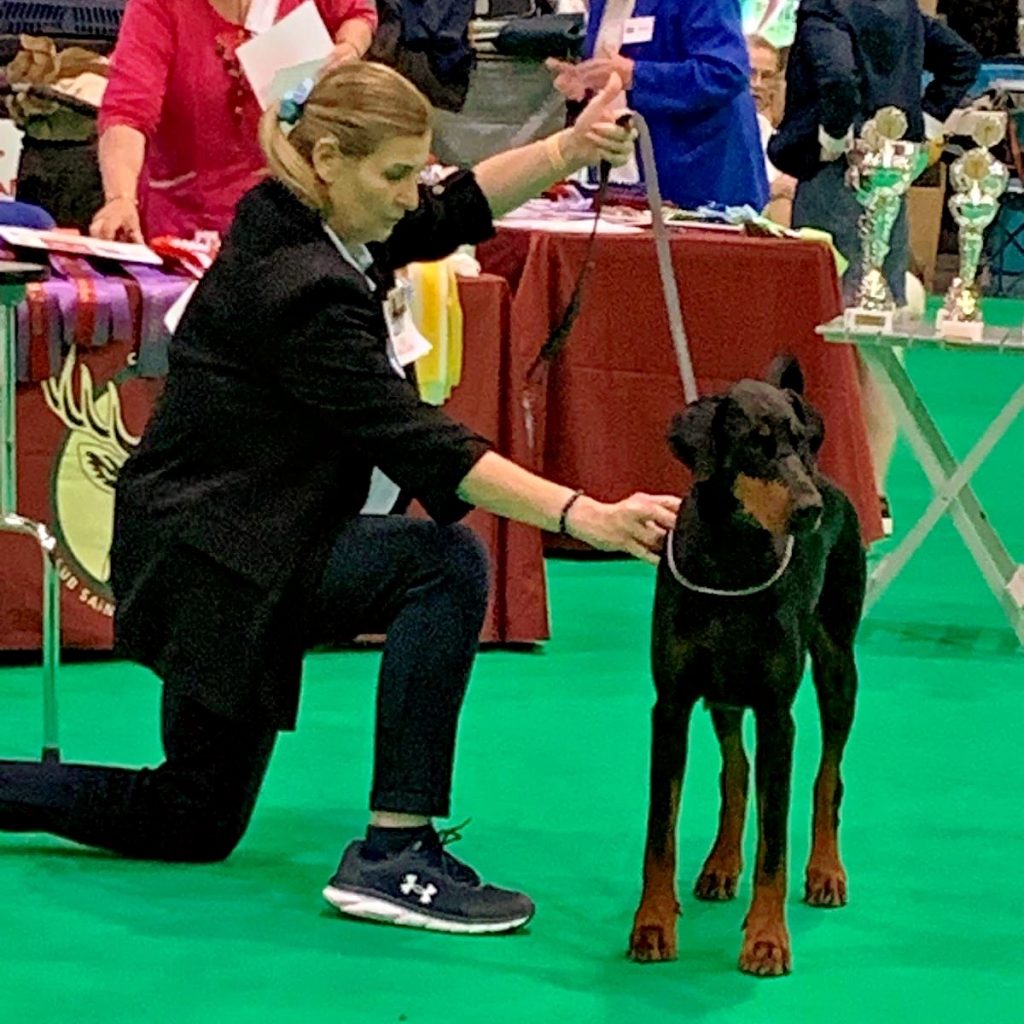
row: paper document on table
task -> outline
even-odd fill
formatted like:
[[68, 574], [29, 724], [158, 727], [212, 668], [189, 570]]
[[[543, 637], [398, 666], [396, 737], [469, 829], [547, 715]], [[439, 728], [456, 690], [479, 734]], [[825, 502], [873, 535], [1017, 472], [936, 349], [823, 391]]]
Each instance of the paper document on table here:
[[[495, 224], [503, 228], [562, 233], [589, 234], [594, 228], [593, 215], [585, 219], [574, 219], [526, 218], [514, 217], [498, 220]], [[641, 233], [643, 229], [637, 226], [599, 220], [597, 227], [597, 234], [634, 234]]]
[[308, 0], [266, 31], [238, 47], [237, 56], [244, 72], [262, 108], [266, 109], [273, 103], [281, 99], [283, 94], [308, 77], [315, 77], [330, 56], [333, 48], [331, 37], [313, 0]]
[[89, 237], [58, 230], [42, 230], [13, 226], [0, 226], [0, 239], [12, 246], [67, 253], [78, 256], [157, 266], [163, 265], [163, 258], [146, 245], [134, 243], [124, 243]]

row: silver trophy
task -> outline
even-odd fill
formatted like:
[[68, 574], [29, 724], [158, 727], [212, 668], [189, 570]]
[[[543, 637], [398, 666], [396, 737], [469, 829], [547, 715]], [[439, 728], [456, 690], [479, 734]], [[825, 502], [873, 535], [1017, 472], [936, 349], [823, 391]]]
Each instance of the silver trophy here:
[[960, 156], [950, 168], [954, 193], [949, 201], [949, 208], [959, 228], [959, 273], [950, 286], [936, 322], [937, 332], [945, 338], [980, 342], [984, 333], [977, 276], [983, 250], [984, 232], [998, 214], [999, 201], [1008, 186], [1009, 174], [1007, 167], [989, 152], [989, 148], [999, 142], [1004, 135], [1005, 127], [999, 115], [993, 114], [977, 121], [972, 134], [977, 146]]
[[892, 333], [896, 304], [882, 268], [890, 251], [892, 232], [899, 216], [906, 193], [927, 164], [927, 154], [922, 145], [904, 140], [908, 125], [906, 115], [896, 107], [885, 107], [863, 125], [861, 133], [848, 154], [847, 183], [856, 190], [857, 199], [864, 209], [858, 224], [862, 245], [862, 275], [853, 306], [845, 311], [844, 319], [847, 330]]

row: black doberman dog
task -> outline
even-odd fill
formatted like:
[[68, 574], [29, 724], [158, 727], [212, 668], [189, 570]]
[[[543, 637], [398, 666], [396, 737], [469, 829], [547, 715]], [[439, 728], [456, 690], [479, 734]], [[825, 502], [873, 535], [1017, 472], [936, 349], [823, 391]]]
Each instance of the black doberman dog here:
[[822, 728], [822, 757], [814, 789], [813, 842], [806, 873], [805, 900], [813, 906], [836, 907], [847, 903], [847, 882], [838, 847], [841, 760], [853, 720], [857, 678], [853, 647], [865, 593], [865, 558], [857, 515], [848, 498], [816, 469], [816, 457], [824, 436], [821, 416], [802, 398], [803, 379], [795, 360], [781, 360], [765, 381], [742, 380], [723, 395], [698, 399], [673, 420], [669, 444], [695, 477], [658, 570], [652, 630], [652, 665], [657, 697], [654, 707], [649, 811], [642, 894], [630, 941], [629, 955], [636, 961], [663, 961], [676, 957], [676, 833], [691, 711], [701, 697], [707, 702], [723, 755], [719, 833], [694, 888], [697, 898], [726, 901], [737, 895], [749, 770], [741, 733], [743, 712], [752, 709], [756, 725], [755, 770], [759, 835], [752, 902], [745, 921], [740, 970], [762, 976], [786, 974], [791, 970], [791, 949], [785, 914], [787, 883], [787, 831], [794, 733], [791, 709], [810, 652]]

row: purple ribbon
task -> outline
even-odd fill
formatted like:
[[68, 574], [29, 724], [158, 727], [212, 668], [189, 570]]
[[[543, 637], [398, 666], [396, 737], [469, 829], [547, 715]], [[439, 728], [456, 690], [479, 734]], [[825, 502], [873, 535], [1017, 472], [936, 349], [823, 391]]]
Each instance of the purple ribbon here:
[[[83, 258], [74, 259], [58, 254], [51, 254], [51, 267], [66, 278], [64, 284], [70, 285], [70, 289], [57, 287], [56, 292], [62, 313], [62, 340], [66, 350], [71, 345], [87, 340], [88, 347], [101, 347], [113, 340], [131, 341], [132, 337], [132, 322], [127, 292], [122, 279], [102, 274]], [[85, 280], [88, 285], [87, 290], [94, 305], [92, 312], [92, 326], [87, 339], [81, 338], [82, 326], [81, 290], [75, 280]]]
[[[36, 310], [35, 328], [38, 335], [42, 327], [45, 337], [35, 337], [35, 345], [45, 344], [49, 357], [49, 376], [58, 375], [65, 353], [75, 344], [86, 340], [91, 347], [103, 346], [113, 341], [131, 343], [138, 354], [138, 369], [143, 376], [159, 377], [167, 373], [167, 352], [170, 335], [164, 323], [168, 310], [192, 282], [191, 278], [167, 274], [157, 268], [140, 265], [127, 265], [117, 268], [137, 283], [141, 299], [141, 327], [136, 337], [126, 277], [103, 274], [84, 259], [51, 254], [51, 263], [54, 273], [42, 286], [44, 307]], [[17, 309], [17, 380], [30, 381], [39, 377], [37, 352], [34, 373], [30, 347], [33, 341], [28, 305], [25, 301]], [[94, 304], [92, 326], [87, 339], [80, 336], [85, 325], [80, 321], [82, 288], [75, 278], [87, 280], [90, 296]]]
[[32, 382], [41, 378], [38, 369], [33, 373], [32, 344], [45, 346], [47, 375], [53, 376], [59, 373], [62, 353], [60, 327], [61, 314], [56, 296], [44, 286], [41, 306], [35, 306], [36, 324], [41, 333], [41, 337], [33, 339], [33, 328], [30, 322], [29, 301], [22, 301], [17, 308], [17, 334], [16, 338], [17, 380], [21, 382]]
[[168, 274], [157, 268], [146, 265], [126, 265], [124, 270], [138, 282], [141, 294], [142, 313], [140, 334], [137, 347], [138, 356], [137, 365], [140, 375], [147, 377], [160, 377], [166, 375], [168, 368], [168, 349], [171, 335], [164, 322], [168, 312], [181, 295], [193, 282], [191, 278]]

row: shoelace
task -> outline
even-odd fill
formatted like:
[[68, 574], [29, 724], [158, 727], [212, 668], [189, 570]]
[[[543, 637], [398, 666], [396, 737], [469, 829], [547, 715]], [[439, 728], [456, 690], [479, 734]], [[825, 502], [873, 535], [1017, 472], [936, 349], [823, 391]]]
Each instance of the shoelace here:
[[436, 852], [438, 856], [438, 863], [443, 872], [455, 881], [475, 885], [480, 885], [480, 879], [477, 873], [471, 868], [446, 851], [445, 847], [459, 841], [463, 838], [462, 831], [470, 822], [470, 818], [460, 824], [436, 831], [437, 845], [423, 846], [424, 852]]

